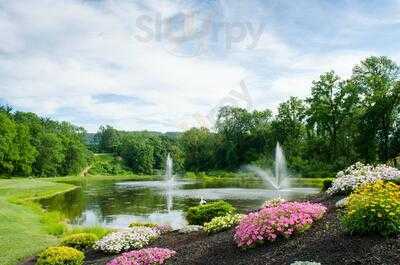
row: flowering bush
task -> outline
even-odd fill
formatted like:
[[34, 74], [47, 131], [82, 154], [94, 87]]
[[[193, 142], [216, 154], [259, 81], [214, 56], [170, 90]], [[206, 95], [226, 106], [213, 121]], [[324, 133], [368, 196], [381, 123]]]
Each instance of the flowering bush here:
[[124, 253], [111, 261], [106, 265], [153, 265], [164, 264], [165, 261], [176, 254], [176, 252], [165, 248], [148, 248], [146, 249], [132, 251]]
[[265, 207], [274, 207], [279, 205], [280, 204], [285, 202], [286, 200], [280, 197], [278, 197], [265, 201], [262, 207], [264, 208]]
[[333, 182], [331, 187], [326, 192], [331, 195], [341, 193], [349, 193], [361, 185], [365, 183], [371, 183], [376, 181], [379, 179], [388, 180], [392, 180], [396, 179], [400, 177], [400, 171], [395, 168], [389, 166], [383, 165], [372, 166], [370, 165], [365, 165], [359, 162], [349, 167], [343, 171], [338, 172], [336, 178]]
[[62, 247], [50, 247], [48, 248], [39, 255], [36, 265], [40, 265], [82, 265], [84, 260], [84, 254], [80, 251], [70, 247], [60, 246]]
[[213, 202], [189, 208], [187, 212], [187, 216], [186, 216], [189, 223], [189, 224], [196, 225], [202, 225], [207, 222], [210, 222], [214, 217], [223, 216], [227, 214], [233, 213], [237, 210], [230, 204], [224, 201], [215, 201], [217, 202]]
[[264, 208], [257, 212], [251, 213], [244, 217], [236, 228], [235, 230], [234, 239], [238, 246], [247, 247], [266, 240], [273, 241], [279, 236], [288, 237], [297, 232], [303, 231], [316, 220], [321, 218], [326, 211], [326, 207], [320, 204], [305, 202], [285, 202], [274, 207]]
[[154, 231], [155, 230], [159, 232], [159, 234], [163, 234], [173, 231], [173, 229], [171, 225], [167, 224], [158, 224], [158, 225], [154, 227]]
[[144, 227], [136, 227], [129, 230], [111, 233], [95, 243], [94, 248], [109, 253], [119, 253], [126, 250], [135, 249], [141, 248], [149, 244], [150, 242], [159, 237], [160, 233], [156, 230], [152, 228]]
[[97, 236], [91, 233], [77, 233], [79, 234], [74, 234], [66, 236], [62, 241], [60, 245], [72, 247], [78, 249], [83, 250], [94, 245], [94, 243], [98, 240]]
[[400, 186], [390, 182], [386, 183], [381, 180], [379, 180], [374, 183], [366, 184], [360, 187], [352, 194], [348, 198], [348, 202], [346, 206], [346, 212], [342, 219], [343, 223], [348, 230], [353, 233], [366, 234], [371, 233], [384, 235], [385, 236], [400, 233]]
[[204, 230], [209, 234], [215, 233], [227, 230], [235, 225], [237, 225], [243, 217], [245, 215], [239, 214], [227, 214], [229, 215], [214, 218], [209, 222], [204, 224]]
[[179, 229], [178, 232], [184, 234], [188, 234], [194, 232], [199, 232], [203, 230], [203, 226], [195, 225], [188, 225], [186, 226], [185, 226]]

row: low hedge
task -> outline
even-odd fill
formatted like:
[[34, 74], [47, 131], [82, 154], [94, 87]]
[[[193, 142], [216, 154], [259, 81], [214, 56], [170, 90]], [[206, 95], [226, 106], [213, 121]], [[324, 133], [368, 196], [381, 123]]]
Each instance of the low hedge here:
[[75, 234], [69, 235], [65, 237], [64, 238], [61, 243], [62, 246], [67, 246], [75, 248], [80, 250], [84, 250], [89, 247], [92, 247], [97, 240], [99, 240], [97, 236], [91, 233], [79, 233]]

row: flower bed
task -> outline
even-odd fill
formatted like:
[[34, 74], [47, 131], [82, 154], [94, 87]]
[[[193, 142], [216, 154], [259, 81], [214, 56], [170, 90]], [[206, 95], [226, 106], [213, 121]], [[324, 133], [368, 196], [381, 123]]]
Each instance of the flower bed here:
[[367, 183], [372, 183], [380, 179], [387, 180], [394, 180], [400, 178], [400, 171], [395, 168], [389, 166], [383, 165], [372, 166], [370, 165], [365, 165], [359, 162], [342, 171], [338, 172], [336, 178], [333, 182], [331, 187], [327, 190], [328, 195], [341, 194], [347, 194], [349, 193], [361, 185]]
[[288, 237], [297, 232], [303, 231], [316, 220], [321, 218], [326, 211], [326, 207], [320, 204], [305, 202], [286, 202], [273, 207], [264, 208], [257, 212], [251, 213], [244, 217], [236, 228], [235, 230], [234, 239], [239, 247], [248, 247], [264, 241], [274, 241], [278, 236]]
[[102, 251], [108, 253], [118, 253], [132, 249], [136, 249], [141, 248], [147, 245], [152, 241], [159, 237], [160, 233], [158, 230], [152, 228], [144, 227], [136, 227], [129, 230], [111, 233], [95, 243], [94, 248]]
[[176, 254], [176, 252], [165, 248], [148, 248], [146, 249], [132, 251], [124, 253], [106, 264], [109, 265], [153, 265], [164, 264], [165, 261], [170, 258]]

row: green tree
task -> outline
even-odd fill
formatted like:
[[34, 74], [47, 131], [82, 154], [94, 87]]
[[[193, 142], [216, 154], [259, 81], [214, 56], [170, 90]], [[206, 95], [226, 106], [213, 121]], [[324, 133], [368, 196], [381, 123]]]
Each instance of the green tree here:
[[107, 125], [106, 127], [102, 126], [100, 127], [99, 131], [95, 136], [97, 142], [99, 147], [98, 148], [100, 152], [112, 153], [116, 153], [116, 148], [119, 144], [120, 140], [120, 136], [118, 131], [112, 127]]
[[216, 139], [215, 134], [211, 133], [207, 128], [193, 128], [185, 132], [184, 132], [180, 139], [185, 156], [185, 168], [190, 171], [194, 171], [197, 172], [202, 171], [206, 171], [214, 168], [215, 166]]
[[36, 175], [45, 177], [58, 175], [61, 172], [62, 164], [64, 160], [64, 150], [60, 138], [54, 133], [49, 132], [45, 132], [40, 135], [40, 145], [37, 147], [38, 153], [37, 159], [33, 165], [33, 171]]
[[16, 126], [13, 120], [9, 116], [9, 115], [3, 112], [0, 112], [0, 125], [1, 123], [0, 130], [0, 173], [5, 174], [11, 174], [14, 169], [14, 161], [18, 160], [18, 151], [14, 145], [14, 140], [16, 136]]
[[135, 173], [153, 174], [154, 158], [154, 149], [149, 139], [143, 136], [139, 135], [125, 135], [121, 140], [119, 148], [119, 153], [126, 163]]
[[38, 153], [35, 147], [31, 143], [31, 137], [29, 133], [29, 129], [26, 125], [22, 124], [18, 124], [16, 128], [17, 133], [14, 141], [14, 147], [18, 152], [18, 159], [15, 161], [13, 174], [20, 176], [29, 176], [32, 172], [32, 165], [35, 161], [36, 157]]
[[[359, 142], [362, 155], [367, 161], [372, 162], [376, 160], [376, 152], [380, 161], [386, 161], [389, 157], [390, 138], [394, 130], [395, 121], [398, 114], [398, 106], [400, 102], [400, 87], [399, 83], [400, 69], [398, 65], [387, 57], [379, 57], [373, 56], [364, 60], [353, 69], [352, 82], [361, 98], [362, 102], [362, 115], [360, 123], [361, 137]], [[374, 150], [376, 146], [378, 150]]]

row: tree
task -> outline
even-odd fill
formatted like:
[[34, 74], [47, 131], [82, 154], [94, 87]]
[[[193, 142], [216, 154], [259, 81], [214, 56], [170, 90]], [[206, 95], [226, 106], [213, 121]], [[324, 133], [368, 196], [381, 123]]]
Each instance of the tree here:
[[246, 109], [227, 106], [220, 109], [216, 124], [217, 131], [221, 138], [221, 148], [218, 152], [219, 156], [220, 165], [225, 168], [232, 169], [244, 164], [248, 163], [255, 157], [252, 155], [255, 150], [264, 150], [264, 145], [260, 145], [259, 140], [263, 141], [264, 139], [259, 137], [255, 138], [255, 135], [261, 136], [257, 133], [267, 130], [265, 129], [271, 125], [272, 118], [272, 114], [270, 110], [248, 112]]
[[3, 112], [0, 112], [0, 125], [1, 123], [0, 130], [0, 173], [5, 174], [11, 174], [14, 169], [14, 163], [18, 158], [18, 150], [14, 146], [14, 140], [16, 136], [16, 126], [13, 120], [9, 118], [7, 114]]
[[116, 152], [116, 148], [119, 144], [120, 138], [119, 132], [115, 129], [112, 127], [107, 125], [106, 127], [102, 126], [101, 126], [99, 131], [96, 135], [95, 137], [98, 143], [99, 148], [98, 148], [100, 152], [112, 153]]
[[202, 171], [206, 171], [215, 168], [215, 154], [217, 145], [216, 144], [216, 138], [215, 134], [211, 133], [207, 128], [193, 128], [183, 133], [183, 134], [180, 138], [181, 145], [185, 154], [185, 168], [188, 170], [197, 172]]
[[38, 153], [35, 147], [31, 143], [31, 137], [29, 133], [29, 129], [26, 125], [22, 124], [18, 124], [16, 128], [17, 133], [14, 141], [14, 147], [18, 152], [18, 159], [15, 161], [13, 175], [22, 176], [29, 176], [32, 172], [32, 165], [36, 159]]
[[301, 142], [305, 132], [305, 126], [304, 121], [306, 108], [302, 100], [292, 96], [289, 100], [279, 105], [278, 112], [274, 125], [276, 132], [275, 132], [277, 140], [282, 144], [285, 145], [285, 143], [290, 142], [286, 145], [289, 147], [294, 145], [290, 145]]
[[148, 174], [153, 174], [154, 158], [154, 149], [150, 142], [148, 138], [140, 135], [125, 135], [121, 140], [119, 148], [119, 153], [126, 163], [134, 172]]
[[[395, 121], [398, 114], [397, 109], [400, 102], [400, 87], [399, 83], [400, 69], [398, 65], [387, 57], [378, 57], [372, 56], [363, 61], [353, 69], [352, 82], [357, 89], [362, 101], [362, 115], [360, 124], [360, 128], [363, 132], [360, 142], [362, 154], [367, 161], [372, 162], [376, 161], [376, 152], [380, 161], [386, 161], [389, 157], [390, 137], [394, 130]], [[373, 150], [376, 145], [379, 150]], [[367, 135], [367, 137], [362, 136]]]
[[45, 132], [40, 135], [40, 143], [41, 143], [37, 149], [38, 153], [37, 159], [33, 165], [33, 171], [36, 175], [45, 177], [50, 176], [55, 176], [60, 174], [63, 161], [64, 161], [64, 150], [61, 142], [57, 134], [49, 132]]

